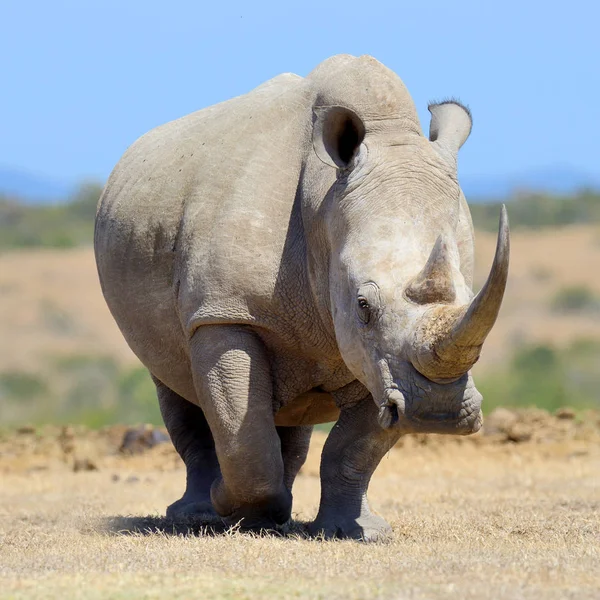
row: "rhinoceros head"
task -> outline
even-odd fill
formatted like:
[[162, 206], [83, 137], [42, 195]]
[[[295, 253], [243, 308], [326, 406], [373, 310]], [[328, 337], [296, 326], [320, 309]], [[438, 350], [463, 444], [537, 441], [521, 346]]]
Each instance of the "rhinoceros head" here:
[[475, 387], [470, 372], [498, 315], [507, 279], [509, 255], [509, 232], [506, 211], [502, 210], [496, 253], [488, 280], [475, 297], [471, 289], [473, 243], [470, 216], [457, 180], [457, 154], [472, 130], [470, 112], [455, 101], [430, 106], [431, 120], [429, 141], [406, 120], [363, 118], [353, 109], [333, 105], [316, 109], [312, 143], [319, 158], [337, 169], [337, 180], [329, 194], [325, 221], [329, 248], [329, 283], [330, 305], [339, 349], [348, 368], [369, 390], [380, 409], [379, 416], [382, 427], [397, 426], [409, 431], [468, 434], [481, 428], [481, 396]]

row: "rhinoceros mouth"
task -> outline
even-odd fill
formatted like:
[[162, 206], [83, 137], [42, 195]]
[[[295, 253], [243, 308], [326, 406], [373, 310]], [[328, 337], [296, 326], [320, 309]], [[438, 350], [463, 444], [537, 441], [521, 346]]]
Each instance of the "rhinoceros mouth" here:
[[408, 433], [430, 433], [464, 435], [474, 433], [480, 429], [482, 422], [481, 412], [478, 408], [463, 405], [454, 410], [423, 412], [415, 412], [411, 410], [410, 401], [405, 405], [401, 402], [394, 402], [395, 398], [388, 398], [380, 405], [379, 416], [379, 422], [384, 429], [397, 427]]
[[481, 427], [483, 421], [480, 410], [473, 410], [466, 412], [464, 409], [460, 411], [440, 412], [434, 412], [416, 415], [405, 415], [404, 427], [418, 433], [429, 433], [463, 435], [468, 435], [477, 432]]
[[410, 418], [416, 421], [421, 422], [443, 422], [449, 424], [449, 425], [454, 424], [461, 420], [461, 418], [458, 413], [459, 412], [453, 411], [455, 412], [435, 412], [429, 413], [422, 415], [412, 415]]
[[445, 385], [424, 381], [422, 376], [414, 374], [415, 380], [409, 381], [410, 385], [394, 384], [385, 389], [379, 405], [379, 423], [384, 428], [399, 428], [406, 432], [433, 433], [464, 435], [478, 431], [482, 423], [480, 395], [472, 385], [468, 385], [467, 377], [465, 381]]
[[478, 431], [481, 425], [481, 418], [478, 410], [466, 413], [464, 409], [453, 411], [423, 413], [418, 415], [407, 411], [402, 411], [400, 407], [394, 403], [385, 403], [380, 406], [379, 421], [383, 428], [392, 428], [397, 427], [408, 433], [429, 433], [466, 435]]

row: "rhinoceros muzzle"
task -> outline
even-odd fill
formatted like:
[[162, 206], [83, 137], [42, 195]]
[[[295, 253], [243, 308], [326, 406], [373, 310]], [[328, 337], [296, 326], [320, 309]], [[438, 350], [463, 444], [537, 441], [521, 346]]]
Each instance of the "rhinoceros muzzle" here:
[[469, 372], [479, 357], [482, 346], [497, 318], [507, 282], [510, 248], [509, 226], [505, 207], [501, 211], [495, 257], [487, 282], [467, 306], [455, 306], [455, 288], [451, 276], [448, 249], [443, 236], [439, 237], [424, 268], [406, 289], [405, 296], [414, 303], [428, 306], [418, 324], [408, 349], [410, 368], [403, 367], [401, 378], [386, 388], [379, 404], [379, 422], [383, 428], [397, 427], [406, 432], [441, 433], [465, 435], [479, 431], [483, 421], [481, 413], [481, 395], [475, 388]]
[[425, 378], [418, 373], [414, 373], [408, 385], [403, 385], [405, 391], [401, 391], [400, 386], [386, 389], [379, 410], [379, 423], [384, 428], [398, 428], [406, 433], [429, 433], [467, 435], [479, 430], [483, 421], [481, 413], [481, 395], [475, 388], [468, 374], [456, 382], [444, 385], [431, 382], [424, 385], [420, 380]]

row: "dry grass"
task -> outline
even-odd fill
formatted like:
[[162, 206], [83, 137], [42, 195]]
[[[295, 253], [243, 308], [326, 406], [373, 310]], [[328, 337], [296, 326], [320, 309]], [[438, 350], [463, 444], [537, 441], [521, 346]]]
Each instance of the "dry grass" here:
[[[141, 456], [126, 458], [107, 454], [96, 459], [97, 471], [76, 473], [39, 439], [37, 453], [13, 462], [5, 444], [0, 457], [0, 494], [0, 597], [23, 598], [161, 598], [368, 598], [561, 598], [599, 598], [600, 590], [600, 445], [597, 441], [566, 440], [551, 443], [497, 444], [455, 440], [444, 443], [425, 443], [412, 438], [386, 456], [371, 485], [372, 505], [393, 524], [393, 538], [386, 544], [364, 545], [354, 542], [305, 540], [300, 523], [287, 536], [255, 536], [234, 531], [212, 535], [191, 524], [172, 524], [161, 517], [165, 507], [183, 490], [184, 473], [169, 444], [160, 446]], [[301, 522], [314, 517], [319, 494], [318, 459], [324, 436], [316, 433], [308, 461], [295, 487], [295, 518]]]
[[[0, 345], [0, 371], [19, 370], [35, 371], [45, 366], [48, 357], [60, 354], [87, 353], [95, 356], [109, 355], [126, 364], [136, 364], [136, 360], [124, 341], [109, 313], [101, 295], [91, 247], [69, 250], [34, 250], [0, 254], [0, 333], [6, 343]], [[516, 342], [553, 342], [564, 345], [580, 337], [600, 337], [600, 320], [583, 316], [562, 316], [551, 313], [548, 302], [558, 290], [566, 286], [581, 284], [600, 294], [600, 228], [596, 226], [574, 226], [561, 229], [536, 232], [518, 231], [512, 235], [511, 274], [504, 304], [498, 323], [487, 341], [482, 358], [476, 369], [482, 371], [496, 366], [511, 356]], [[477, 231], [476, 280], [481, 285], [491, 264], [496, 236]]]

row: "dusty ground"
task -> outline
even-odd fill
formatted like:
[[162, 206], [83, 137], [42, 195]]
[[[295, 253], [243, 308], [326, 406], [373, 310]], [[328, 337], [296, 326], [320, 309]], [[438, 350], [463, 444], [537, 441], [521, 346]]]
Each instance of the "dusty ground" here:
[[[91, 247], [69, 250], [37, 250], [0, 254], [0, 332], [6, 343], [0, 344], [0, 371], [21, 370], [35, 371], [50, 358], [62, 354], [84, 353], [95, 356], [109, 355], [124, 363], [133, 364], [137, 361], [124, 342], [101, 296]], [[511, 273], [503, 307], [497, 323], [487, 341], [477, 372], [493, 368], [511, 356], [518, 342], [549, 342], [563, 345], [582, 337], [600, 338], [600, 320], [587, 315], [563, 316], [553, 314], [549, 307], [553, 295], [562, 288], [572, 285], [585, 285], [600, 295], [600, 226], [575, 226], [537, 232], [517, 231], [512, 234]], [[495, 243], [495, 235], [477, 232], [476, 249], [476, 283], [481, 286], [491, 265]]]
[[590, 412], [579, 421], [566, 411], [556, 418], [539, 411], [513, 413], [501, 410], [488, 418], [487, 433], [467, 438], [407, 437], [384, 459], [370, 487], [373, 507], [390, 521], [395, 532], [387, 544], [364, 545], [353, 542], [308, 540], [303, 537], [302, 523], [315, 515], [319, 496], [318, 461], [325, 434], [315, 433], [310, 456], [294, 488], [296, 522], [287, 536], [254, 536], [233, 531], [211, 534], [195, 524], [175, 524], [162, 518], [166, 505], [179, 496], [185, 483], [182, 465], [168, 442], [130, 457], [117, 451], [125, 429], [116, 427], [98, 432], [69, 428], [7, 434], [0, 440], [0, 597], [19, 598], [298, 598], [442, 598], [549, 599], [600, 598], [600, 414]]

